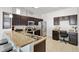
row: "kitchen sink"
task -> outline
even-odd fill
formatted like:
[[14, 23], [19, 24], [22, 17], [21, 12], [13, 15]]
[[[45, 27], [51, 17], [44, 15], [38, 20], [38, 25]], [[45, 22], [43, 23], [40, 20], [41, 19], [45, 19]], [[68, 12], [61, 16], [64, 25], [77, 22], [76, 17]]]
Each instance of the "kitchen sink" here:
[[27, 34], [25, 35], [29, 37], [30, 37], [36, 40], [42, 39], [42, 37], [37, 35]]
[[21, 33], [28, 37], [32, 38], [36, 40], [42, 39], [42, 37], [40, 36], [27, 33], [28, 34]]

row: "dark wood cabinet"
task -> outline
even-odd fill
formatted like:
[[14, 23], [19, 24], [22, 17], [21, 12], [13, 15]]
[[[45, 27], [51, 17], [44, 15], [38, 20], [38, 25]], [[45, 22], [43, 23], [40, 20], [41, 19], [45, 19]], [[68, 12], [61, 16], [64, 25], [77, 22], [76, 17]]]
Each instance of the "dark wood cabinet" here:
[[77, 25], [77, 15], [70, 15], [72, 16], [68, 16], [70, 17], [69, 22], [70, 25]]
[[38, 25], [39, 19], [35, 18], [37, 19], [34, 19], [35, 23], [35, 25]]
[[52, 31], [52, 36], [53, 40], [59, 40], [59, 32], [57, 31]]
[[43, 19], [36, 18], [32, 17], [24, 16], [13, 14], [12, 24], [13, 26], [16, 25], [28, 25], [28, 21], [34, 21], [35, 25], [39, 25], [38, 24], [39, 21], [43, 21]]
[[68, 21], [69, 23], [69, 25], [77, 25], [77, 15], [71, 15], [67, 16], [63, 16], [59, 17], [54, 17], [54, 25], [60, 25], [61, 23], [59, 22], [64, 21]]
[[20, 15], [13, 14], [12, 25], [20, 25]]
[[34, 52], [46, 52], [46, 40], [43, 41], [35, 45], [34, 46]]
[[20, 19], [20, 25], [28, 25], [28, 17], [24, 16], [21, 16]]
[[54, 25], [59, 25], [59, 17], [55, 17], [54, 20]]
[[70, 32], [69, 33], [69, 43], [77, 46], [78, 44], [78, 33]]

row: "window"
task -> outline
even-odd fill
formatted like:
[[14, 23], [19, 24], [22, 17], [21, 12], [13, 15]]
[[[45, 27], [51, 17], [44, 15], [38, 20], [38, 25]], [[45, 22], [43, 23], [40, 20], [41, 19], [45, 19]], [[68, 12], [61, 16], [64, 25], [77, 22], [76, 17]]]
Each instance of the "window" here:
[[20, 9], [16, 9], [16, 14], [20, 14]]
[[11, 14], [4, 12], [3, 13], [3, 29], [10, 29], [11, 28], [11, 24], [12, 16]]

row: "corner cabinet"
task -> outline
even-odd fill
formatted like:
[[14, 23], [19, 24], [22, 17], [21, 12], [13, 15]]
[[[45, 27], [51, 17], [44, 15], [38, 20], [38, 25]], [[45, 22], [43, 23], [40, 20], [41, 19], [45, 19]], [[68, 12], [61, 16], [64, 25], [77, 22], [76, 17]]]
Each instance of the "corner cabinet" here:
[[38, 26], [38, 22], [43, 21], [43, 19], [35, 18], [36, 17], [25, 16], [21, 15], [13, 14], [12, 23], [13, 26], [18, 25], [28, 25], [28, 21], [34, 21], [36, 26], [37, 24]]

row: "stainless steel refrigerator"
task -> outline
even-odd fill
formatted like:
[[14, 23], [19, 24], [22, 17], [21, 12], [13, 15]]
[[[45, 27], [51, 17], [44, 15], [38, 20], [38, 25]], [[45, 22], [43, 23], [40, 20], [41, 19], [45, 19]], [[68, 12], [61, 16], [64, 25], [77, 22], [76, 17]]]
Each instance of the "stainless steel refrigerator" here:
[[47, 34], [47, 23], [44, 21], [40, 21], [38, 25], [39, 26], [41, 31], [40, 32], [41, 36], [46, 36]]

